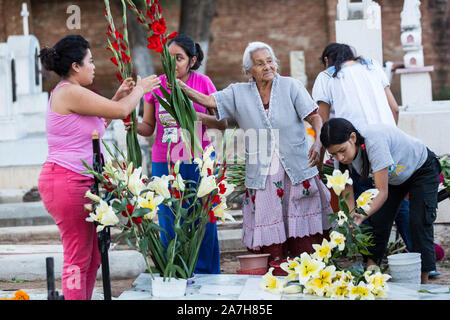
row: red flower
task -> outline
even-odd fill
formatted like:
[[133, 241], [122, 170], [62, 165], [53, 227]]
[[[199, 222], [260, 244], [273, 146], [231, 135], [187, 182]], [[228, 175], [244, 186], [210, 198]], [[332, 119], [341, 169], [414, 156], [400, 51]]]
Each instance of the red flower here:
[[[162, 35], [164, 34], [166, 30], [166, 26], [164, 20], [162, 19], [159, 21], [155, 21], [152, 25], [152, 29], [156, 36], [157, 35]], [[163, 21], [163, 23], [160, 22]]]
[[310, 184], [309, 180], [306, 180], [302, 182], [302, 184], [305, 189], [309, 189], [311, 185]]
[[118, 66], [118, 63], [116, 58], [114, 57], [110, 58], [111, 61], [117, 66]]
[[131, 120], [131, 115], [128, 115], [124, 120], [123, 118], [123, 122], [130, 122]]
[[220, 194], [224, 194], [226, 192], [226, 188], [224, 184], [222, 183], [220, 183], [219, 186], [219, 192]]
[[145, 24], [145, 22], [139, 17], [137, 17], [138, 22], [142, 23], [140, 24]]
[[280, 188], [278, 189], [277, 190], [277, 194], [279, 198], [282, 198], [284, 194], [284, 190]]
[[160, 47], [161, 47], [161, 44], [160, 37], [156, 35], [154, 35], [148, 38], [147, 37], [148, 45], [147, 47], [151, 50], [155, 50]]
[[120, 43], [120, 46], [123, 51], [126, 51], [127, 50], [127, 46], [123, 43]]
[[117, 51], [121, 50], [119, 49], [119, 45], [117, 41], [116, 41], [112, 43], [113, 48]]
[[178, 32], [175, 32], [171, 33], [169, 36], [168, 34], [168, 39], [172, 39], [176, 37], [178, 34]]
[[215, 223], [218, 218], [214, 216], [214, 212], [215, 211], [211, 210], [208, 212], [209, 218], [209, 222], [211, 223]]
[[122, 59], [125, 63], [129, 63], [131, 59], [130, 58], [126, 53], [122, 51], [121, 53], [122, 57]]
[[120, 74], [118, 73], [116, 73], [116, 76], [118, 80], [119, 80], [122, 84], [123, 80]]
[[212, 202], [216, 204], [220, 204], [221, 203], [220, 196], [218, 195], [216, 195], [213, 200]]
[[129, 214], [131, 217], [131, 215], [134, 210], [134, 206], [133, 206], [129, 204], [126, 206], [126, 210], [124, 210], [121, 212], [122, 216], [127, 217], [128, 217]]

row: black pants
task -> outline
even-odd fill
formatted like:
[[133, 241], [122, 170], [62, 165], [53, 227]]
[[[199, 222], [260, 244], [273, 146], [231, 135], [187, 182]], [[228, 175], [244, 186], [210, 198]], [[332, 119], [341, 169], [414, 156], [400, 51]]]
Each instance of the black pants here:
[[388, 185], [388, 198], [381, 208], [368, 219], [372, 229], [373, 241], [375, 245], [368, 248], [371, 253], [370, 258], [379, 264], [385, 253], [393, 223], [405, 196], [409, 192], [410, 208], [410, 230], [412, 246], [411, 251], [421, 253], [422, 267], [422, 272], [428, 272], [436, 269], [435, 258], [433, 222], [436, 220], [437, 198], [439, 179], [439, 174], [441, 170], [440, 164], [436, 155], [428, 149], [428, 157], [424, 164], [406, 181], [400, 185]]

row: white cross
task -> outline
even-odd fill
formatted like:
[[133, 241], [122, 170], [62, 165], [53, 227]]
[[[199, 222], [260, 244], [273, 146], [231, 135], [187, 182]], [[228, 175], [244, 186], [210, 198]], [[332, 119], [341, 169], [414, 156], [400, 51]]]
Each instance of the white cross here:
[[26, 3], [22, 3], [22, 8], [21, 15], [23, 18], [23, 31], [24, 35], [29, 35], [28, 20], [29, 13], [27, 9], [27, 5]]

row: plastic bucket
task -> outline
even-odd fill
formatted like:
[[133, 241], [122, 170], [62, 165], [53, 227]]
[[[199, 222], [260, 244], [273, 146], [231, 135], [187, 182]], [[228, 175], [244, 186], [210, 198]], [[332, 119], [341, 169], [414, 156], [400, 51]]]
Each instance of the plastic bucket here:
[[187, 279], [183, 279], [167, 278], [163, 282], [164, 278], [162, 277], [156, 277], [152, 282], [152, 295], [156, 297], [160, 297], [167, 298], [184, 296], [186, 291]]
[[392, 282], [398, 282], [420, 284], [421, 282], [421, 258], [420, 253], [401, 253], [388, 256], [388, 262], [390, 273], [392, 278]]

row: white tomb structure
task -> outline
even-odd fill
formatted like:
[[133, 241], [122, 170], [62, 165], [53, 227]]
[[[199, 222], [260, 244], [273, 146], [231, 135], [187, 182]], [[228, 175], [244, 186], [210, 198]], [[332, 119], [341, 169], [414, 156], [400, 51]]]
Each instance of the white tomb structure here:
[[42, 82], [41, 65], [38, 57], [40, 49], [38, 38], [28, 33], [28, 11], [25, 2], [22, 6], [23, 28], [24, 35], [12, 35], [7, 38], [7, 43], [0, 43], [0, 68], [6, 72], [0, 72], [0, 155], [0, 189], [28, 188], [37, 185], [37, 178], [42, 164], [45, 160], [47, 153], [47, 142], [45, 138], [45, 117], [48, 98], [48, 92], [42, 92]]
[[361, 55], [365, 58], [377, 60], [382, 66], [383, 62], [382, 41], [381, 18], [381, 9], [379, 4], [371, 0], [364, 0], [361, 2], [350, 2], [350, 0], [339, 0], [337, 7], [337, 20], [335, 21], [336, 31], [336, 42], [347, 44], [355, 49], [358, 55]]
[[433, 66], [424, 66], [424, 57], [422, 43], [422, 30], [420, 20], [421, 16], [420, 9], [420, 0], [405, 0], [401, 16], [401, 41], [403, 49], [405, 53], [403, 60], [405, 68], [396, 70], [396, 74], [400, 74], [402, 106], [407, 106], [420, 103], [428, 103], [432, 101], [432, 89], [430, 72], [434, 70]]

